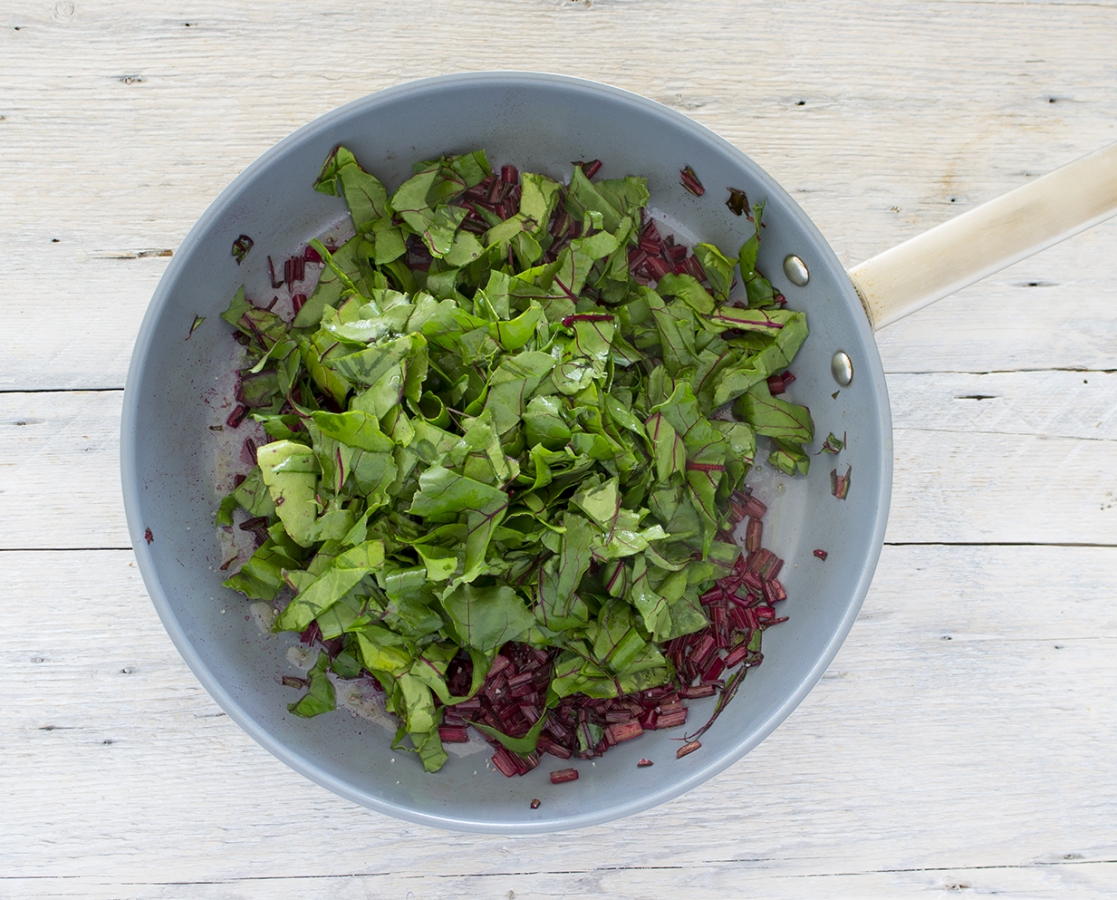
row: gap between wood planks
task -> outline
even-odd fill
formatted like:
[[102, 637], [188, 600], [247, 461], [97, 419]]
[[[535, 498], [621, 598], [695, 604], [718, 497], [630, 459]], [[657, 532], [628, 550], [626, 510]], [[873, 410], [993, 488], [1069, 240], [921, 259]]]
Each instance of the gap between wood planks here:
[[0, 388], [0, 394], [6, 395], [17, 394], [67, 394], [90, 393], [109, 393], [113, 392], [122, 393], [124, 390], [123, 386], [109, 386], [104, 387], [58, 388]]
[[966, 376], [1009, 375], [1042, 373], [1051, 372], [1065, 372], [1087, 374], [1112, 374], [1117, 373], [1117, 369], [1103, 368], [1093, 368], [1070, 366], [1048, 366], [1046, 367], [980, 370], [968, 371], [942, 369], [926, 370], [906, 370], [893, 372], [885, 371], [885, 376], [913, 376], [954, 375]]
[[[281, 881], [306, 881], [398, 878], [423, 879], [485, 879], [515, 877], [581, 875], [606, 872], [655, 871], [682, 871], [697, 867], [694, 863], [650, 864], [623, 866], [599, 866], [595, 868], [492, 871], [466, 874], [382, 872], [378, 873], [341, 873], [256, 875], [208, 880], [128, 881], [129, 886], [166, 887], [202, 886]], [[790, 873], [782, 877], [806, 879], [839, 878], [893, 874], [986, 872], [993, 871], [1021, 871], [1068, 866], [1104, 866], [1117, 864], [1117, 859], [1085, 859], [1073, 853], [1056, 860], [1039, 860], [1027, 863], [949, 866], [890, 867], [842, 872]], [[732, 857], [703, 861], [698, 867], [747, 864], [782, 863], [782, 859], [774, 857]], [[0, 876], [0, 882], [71, 880], [85, 878], [80, 875]]]

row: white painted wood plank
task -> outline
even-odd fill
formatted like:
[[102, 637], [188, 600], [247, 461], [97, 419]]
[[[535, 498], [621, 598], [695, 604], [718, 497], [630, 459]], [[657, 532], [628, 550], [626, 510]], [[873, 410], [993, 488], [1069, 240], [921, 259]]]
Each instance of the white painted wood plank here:
[[740, 897], [756, 891], [769, 900], [863, 900], [867, 897], [917, 896], [927, 891], [988, 893], [1011, 900], [1070, 895], [1076, 898], [1108, 900], [1117, 881], [1117, 864], [1107, 862], [1059, 861], [1032, 866], [920, 869], [827, 875], [777, 874], [733, 863], [714, 862], [695, 870], [673, 866], [666, 851], [664, 862], [635, 868], [611, 868], [574, 877], [567, 873], [520, 872], [434, 878], [428, 875], [397, 873], [290, 877], [268, 876], [195, 882], [160, 880], [145, 882], [129, 881], [125, 887], [89, 876], [70, 878], [0, 879], [0, 890], [11, 890], [11, 897], [89, 900], [118, 900], [122, 895], [139, 900], [230, 900], [272, 900], [277, 897], [297, 897], [301, 900], [342, 900], [376, 898], [402, 898], [406, 900], [458, 900], [467, 896], [518, 900], [552, 900], [556, 898], [644, 898], [668, 896], [669, 890], [682, 897]]
[[1043, 371], [1036, 372], [938, 373], [931, 377], [913, 374], [890, 374], [887, 379], [894, 427], [907, 430], [963, 432], [975, 435], [994, 434], [1110, 441], [1117, 440], [1117, 372]]
[[[1103, 4], [865, 3], [843, 3], [824, 12], [809, 3], [752, 4], [744, 17], [733, 3], [704, 3], [701, 14], [666, 0], [596, 2], [480, 0], [465, 13], [452, 0], [365, 8], [269, 4], [267, 10], [209, 2], [192, 4], [180, 18], [121, 1], [74, 4], [70, 16], [47, 4], [15, 10], [0, 35], [0, 121], [5, 149], [0, 165], [1, 194], [0, 330], [11, 344], [0, 358], [0, 389], [121, 387], [134, 334], [167, 259], [132, 255], [172, 251], [220, 188], [270, 145], [319, 113], [399, 80], [466, 68], [539, 68], [610, 81], [685, 111], [749, 152], [792, 191], [847, 263], [856, 262], [981, 201], [1115, 138], [1113, 86], [1096, 74], [1108, 65], [1117, 35], [1117, 10]], [[1054, 366], [1112, 367], [1115, 225], [1046, 253], [956, 302], [893, 327], [882, 338], [890, 371], [977, 370]], [[366, 65], [334, 76], [322, 65], [357, 47], [367, 47]], [[418, 19], [426, 23], [422, 54], [385, 56], [375, 48], [406, 45]], [[1053, 329], [1042, 311], [1067, 304], [1066, 324]], [[617, 40], [617, 33], [640, 33], [641, 41]], [[1055, 286], [1039, 290], [1017, 287], [1033, 281]], [[887, 60], [905, 60], [900, 74]]]
[[1117, 513], [1113, 512], [1117, 491], [1117, 446], [1115, 442], [981, 433], [968, 434], [899, 429], [894, 432], [895, 460], [892, 510], [885, 542], [988, 542], [1117, 544]]
[[[1117, 473], [1117, 379], [1112, 373], [1042, 371], [982, 374], [890, 375], [888, 383], [894, 421], [894, 476], [893, 505], [885, 541], [1084, 543], [1113, 543], [1117, 535]], [[1077, 523], [1070, 530], [1054, 523], [1071, 518]]]
[[47, 548], [130, 547], [124, 516], [119, 469], [119, 435], [122, 392], [118, 391], [73, 392], [0, 393], [0, 548]]
[[454, 835], [402, 823], [353, 807], [284, 768], [220, 713], [183, 665], [162, 630], [128, 552], [0, 552], [8, 639], [0, 650], [3, 667], [0, 790], [6, 798], [0, 829], [1, 890], [13, 896], [255, 897], [297, 889], [299, 895], [454, 897], [479, 896], [739, 896], [742, 889], [773, 897], [900, 896], [957, 885], [1009, 896], [1107, 896], [1117, 852], [1117, 790], [1111, 751], [1117, 736], [1117, 612], [1110, 601], [1117, 549], [888, 547], [863, 613], [828, 673], [795, 714], [751, 755], [690, 795], [620, 823], [542, 838]]

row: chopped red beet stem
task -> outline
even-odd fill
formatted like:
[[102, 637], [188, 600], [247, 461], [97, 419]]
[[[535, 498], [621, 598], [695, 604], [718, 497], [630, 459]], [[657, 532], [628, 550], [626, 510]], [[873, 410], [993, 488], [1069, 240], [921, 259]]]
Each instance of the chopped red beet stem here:
[[673, 265], [661, 257], [649, 257], [647, 264], [647, 268], [652, 277], [657, 280], [672, 272]]
[[783, 566], [783, 560], [776, 556], [772, 555], [766, 562], [760, 573], [762, 580], [768, 582], [776, 578]]
[[763, 526], [762, 521], [758, 518], [749, 518], [746, 530], [745, 543], [745, 548], [750, 552], [760, 549], [761, 545]]
[[701, 196], [705, 193], [705, 189], [697, 177], [691, 166], [687, 166], [680, 172], [681, 182], [685, 189], [696, 196]]
[[686, 743], [677, 750], [676, 757], [681, 758], [701, 748], [701, 742], [694, 740]]
[[519, 765], [511, 752], [502, 746], [497, 748], [492, 757], [492, 761], [495, 767], [503, 774], [507, 777], [512, 777], [515, 775], [521, 774]]
[[660, 251], [658, 245], [648, 246], [643, 241], [635, 248], [630, 250], [628, 259], [630, 269], [634, 270], [643, 266], [649, 256], [654, 255], [658, 255]]
[[754, 496], [750, 496], [746, 502], [745, 506], [746, 514], [754, 518], [761, 518], [767, 513], [767, 507], [764, 503]]
[[702, 681], [707, 682], [716, 681], [725, 669], [725, 665], [722, 659], [718, 656], [714, 656], [706, 668], [702, 673]]
[[688, 274], [700, 281], [704, 281], [706, 277], [705, 271], [697, 257], [690, 255], [682, 262]]
[[741, 644], [731, 650], [726, 656], [723, 661], [726, 668], [730, 669], [736, 666], [746, 658], [748, 654], [748, 649], [747, 644]]
[[666, 713], [659, 712], [655, 721], [655, 728], [670, 728], [685, 724], [687, 720], [687, 707], [681, 707], [674, 711]]
[[274, 265], [270, 254], [267, 258], [269, 271], [269, 276], [272, 289], [277, 289], [283, 285], [283, 280], [277, 280], [275, 278]]
[[617, 743], [638, 737], [643, 733], [643, 729], [638, 721], [623, 723], [618, 723], [610, 726], [606, 731], [607, 734], [612, 736], [615, 742]]
[[593, 178], [601, 168], [602, 164], [601, 160], [596, 159], [591, 161], [577, 161], [573, 165], [580, 167], [587, 179]]
[[438, 730], [440, 739], [444, 743], [465, 743], [469, 741], [468, 728], [465, 726], [459, 726], [441, 725]]
[[236, 429], [244, 420], [248, 413], [248, 407], [242, 404], [238, 404], [226, 419], [226, 424]]
[[552, 784], [559, 784], [578, 780], [579, 775], [578, 770], [570, 767], [565, 769], [557, 770], [550, 772], [550, 780]]
[[824, 550], [820, 549], [815, 549], [812, 554], [821, 560], [825, 561], [828, 556], [828, 552]]
[[836, 469], [831, 471], [831, 492], [837, 498], [843, 500], [847, 499], [850, 484], [851, 470], [851, 466], [847, 465], [847, 469], [844, 475], [839, 476]]
[[542, 802], [536, 798], [530, 801], [530, 809], [538, 809]]

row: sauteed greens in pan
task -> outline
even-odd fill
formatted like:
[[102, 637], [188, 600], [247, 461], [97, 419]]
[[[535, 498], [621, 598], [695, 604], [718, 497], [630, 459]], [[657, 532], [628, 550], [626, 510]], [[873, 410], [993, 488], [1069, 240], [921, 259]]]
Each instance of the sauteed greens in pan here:
[[[508, 775], [538, 761], [538, 750], [591, 755], [656, 723], [644, 713], [647, 703], [628, 706], [631, 723], [641, 723], [610, 731], [594, 721], [630, 725], [620, 716], [575, 716], [572, 729], [561, 723], [577, 701], [600, 713], [605, 698], [653, 699], [652, 705], [736, 688], [745, 666], [758, 662], [760, 631], [777, 620], [770, 604], [787, 596], [776, 578], [780, 561], [758, 545], [763, 505], [750, 498], [744, 480], [756, 453], [756, 435], [771, 437], [770, 464], [790, 473], [808, 469], [803, 445], [813, 437], [806, 409], [777, 396], [791, 378], [782, 374], [808, 333], [805, 315], [786, 308], [756, 266], [763, 205], [753, 207], [755, 231], [733, 257], [699, 243], [691, 252], [644, 216], [649, 195], [644, 178], [594, 179], [599, 163], [575, 163], [569, 184], [509, 167], [493, 172], [483, 151], [421, 163], [393, 194], [341, 147], [328, 158], [315, 187], [348, 203], [355, 236], [334, 248], [313, 240], [298, 264], [323, 265], [309, 299], [296, 295], [291, 319], [249, 302], [241, 288], [224, 314], [247, 353], [230, 426], [248, 414], [271, 438], [255, 451], [256, 464], [220, 505], [217, 524], [256, 531], [256, 552], [224, 583], [251, 598], [285, 604], [273, 625], [324, 647], [304, 682], [309, 689], [290, 711], [307, 717], [334, 708], [334, 687], [329, 678], [371, 674], [383, 689], [386, 708], [401, 720], [397, 745], [414, 749], [429, 771], [447, 760], [441, 739], [460, 740], [464, 722], [477, 723], [516, 763], [493, 759]], [[730, 531], [749, 514], [748, 557]], [[742, 665], [735, 682], [721, 672]], [[661, 714], [660, 725], [686, 720]]]

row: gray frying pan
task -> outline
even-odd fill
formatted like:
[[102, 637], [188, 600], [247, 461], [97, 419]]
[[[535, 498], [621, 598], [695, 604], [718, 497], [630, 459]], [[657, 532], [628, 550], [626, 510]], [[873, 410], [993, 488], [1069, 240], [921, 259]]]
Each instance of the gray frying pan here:
[[[489, 72], [409, 83], [354, 102], [311, 123], [262, 155], [222, 193], [185, 238], [157, 289], [140, 331], [127, 382], [122, 427], [122, 470], [126, 511], [136, 556], [153, 601], [173, 641], [202, 684], [235, 721], [268, 750], [310, 779], [357, 803], [411, 821], [457, 830], [517, 833], [565, 830], [626, 816], [678, 796], [739, 760], [789, 715], [827, 668], [858, 614], [882, 547], [892, 482], [892, 435], [884, 377], [872, 330], [1117, 212], [1117, 145], [1109, 147], [846, 272], [815, 226], [782, 188], [735, 147], [685, 117], [644, 98], [598, 84], [552, 75]], [[636, 173], [648, 177], [652, 215], [684, 239], [709, 241], [734, 253], [753, 226], [726, 208], [727, 187], [768, 203], [758, 266], [796, 309], [806, 310], [811, 333], [794, 364], [790, 399], [810, 407], [817, 429], [816, 452], [829, 431], [849, 439], [839, 457], [816, 455], [808, 477], [787, 478], [762, 469], [755, 474], [756, 491], [769, 505], [764, 542], [783, 558], [789, 621], [765, 633], [765, 663], [751, 672], [698, 751], [676, 760], [679, 734], [661, 730], [617, 746], [593, 764], [582, 762], [578, 782], [551, 786], [546, 764], [520, 778], [507, 779], [488, 766], [485, 746], [470, 746], [436, 775], [426, 775], [414, 757], [390, 748], [392, 729], [365, 696], [348, 696], [349, 709], [307, 720], [287, 714], [292, 692], [280, 680], [297, 672], [291, 636], [268, 634], [243, 598], [221, 587], [224, 552], [213, 524], [214, 507], [231, 464], [229, 447], [212, 428], [227, 417], [235, 345], [219, 316], [242, 283], [251, 297], [271, 296], [266, 256], [281, 259], [345, 221], [345, 205], [311, 188], [324, 157], [340, 142], [388, 186], [400, 184], [413, 161], [484, 147], [494, 165], [509, 163], [565, 181], [574, 160], [602, 159], [602, 178]], [[831, 468], [843, 473], [851, 466], [849, 497], [839, 501], [831, 492]], [[238, 266], [230, 248], [241, 233], [251, 236], [257, 249]], [[678, 175], [689, 165], [708, 190], [700, 198], [685, 190]], [[692, 721], [705, 721], [713, 701], [696, 701]]]

